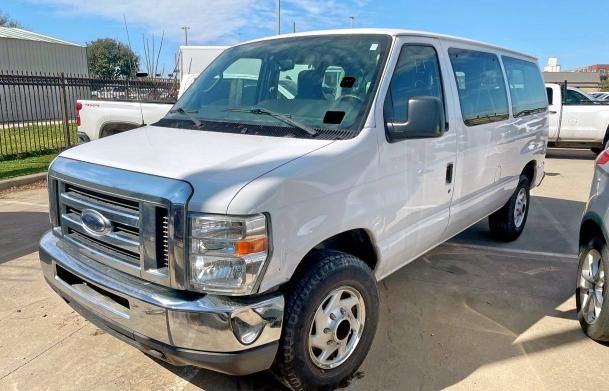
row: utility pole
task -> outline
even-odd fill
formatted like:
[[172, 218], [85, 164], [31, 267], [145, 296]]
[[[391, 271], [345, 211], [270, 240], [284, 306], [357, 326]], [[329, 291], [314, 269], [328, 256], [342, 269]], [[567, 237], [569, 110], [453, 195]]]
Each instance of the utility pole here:
[[191, 28], [188, 26], [182, 26], [181, 29], [183, 29], [185, 32], [185, 46], [188, 46], [188, 30]]
[[349, 16], [349, 18], [351, 21], [351, 28], [354, 28], [355, 18], [355, 16]]
[[277, 35], [280, 35], [281, 33], [281, 0], [277, 0], [276, 3], [276, 22], [277, 24], [276, 29]]

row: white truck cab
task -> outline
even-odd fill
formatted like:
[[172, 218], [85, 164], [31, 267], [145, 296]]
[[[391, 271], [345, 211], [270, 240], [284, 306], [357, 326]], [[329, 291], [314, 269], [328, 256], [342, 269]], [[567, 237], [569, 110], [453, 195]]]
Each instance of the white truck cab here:
[[231, 374], [246, 374], [271, 368], [293, 389], [315, 389], [338, 384], [359, 368], [373, 340], [380, 310], [377, 282], [488, 215], [492, 232], [499, 240], [514, 240], [522, 233], [527, 219], [530, 189], [538, 185], [543, 177], [548, 130], [547, 100], [540, 72], [534, 57], [475, 41], [424, 32], [376, 29], [356, 29], [296, 34], [253, 41], [225, 50], [202, 74], [159, 123], [68, 149], [53, 162], [48, 173], [52, 228], [40, 241], [42, 271], [50, 285], [86, 318], [151, 355], [177, 365], [196, 365]]
[[[76, 104], [76, 120], [78, 140], [83, 143], [106, 137], [157, 122], [166, 115], [174, 104], [168, 103], [161, 103], [143, 102], [127, 98], [124, 91], [120, 94], [113, 91], [94, 92], [97, 99], [78, 100]], [[201, 71], [205, 69], [215, 58], [228, 47], [222, 46], [180, 46], [178, 61], [180, 65], [180, 84], [177, 96], [178, 100], [196, 79]], [[107, 100], [107, 98], [114, 98], [114, 100]], [[102, 90], [109, 88], [105, 86]], [[139, 91], [135, 93], [140, 95]]]
[[609, 104], [595, 100], [584, 92], [576, 88], [553, 83], [546, 83], [546, 88], [549, 105], [549, 145], [555, 147], [590, 148], [593, 152], [598, 153], [609, 146]]

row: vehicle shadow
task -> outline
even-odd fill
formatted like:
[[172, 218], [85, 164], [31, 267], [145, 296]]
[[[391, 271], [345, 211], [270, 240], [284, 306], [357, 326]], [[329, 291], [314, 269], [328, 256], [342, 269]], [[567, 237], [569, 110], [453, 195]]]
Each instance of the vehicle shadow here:
[[[437, 390], [456, 384], [483, 366], [523, 356], [535, 354], [586, 339], [577, 326], [575, 308], [564, 308], [564, 304], [573, 294], [576, 269], [577, 234], [584, 203], [543, 197], [532, 197], [531, 214], [522, 237], [513, 243], [499, 243], [489, 236], [487, 222], [479, 223], [447, 243], [424, 255], [379, 283], [381, 298], [381, 317], [376, 338], [366, 360], [355, 377], [344, 387], [356, 390], [406, 389]], [[161, 364], [192, 384], [206, 390], [273, 390], [284, 389], [269, 372], [236, 378], [192, 368], [179, 368]], [[567, 330], [521, 339], [524, 333], [546, 316], [573, 320], [573, 327]]]
[[547, 148], [546, 158], [557, 159], [585, 160], [594, 160], [597, 155], [588, 149], [578, 149], [556, 148]]
[[0, 212], [0, 242], [0, 264], [4, 263], [31, 253], [38, 249], [38, 242], [46, 230], [50, 229], [49, 217], [48, 213], [27, 211], [29, 212]]
[[[367, 359], [361, 369], [365, 374], [363, 379], [353, 384], [353, 389], [441, 389], [458, 383], [483, 366], [543, 352], [587, 339], [577, 325], [574, 305], [564, 305], [574, 293], [577, 266], [578, 228], [585, 203], [544, 197], [532, 197], [529, 220], [521, 238], [511, 243], [499, 243], [490, 237], [486, 221], [479, 223], [447, 243], [428, 253], [384, 280], [380, 286], [382, 298], [382, 317], [376, 339]], [[539, 335], [530, 329], [546, 316], [572, 320], [572, 327]]]

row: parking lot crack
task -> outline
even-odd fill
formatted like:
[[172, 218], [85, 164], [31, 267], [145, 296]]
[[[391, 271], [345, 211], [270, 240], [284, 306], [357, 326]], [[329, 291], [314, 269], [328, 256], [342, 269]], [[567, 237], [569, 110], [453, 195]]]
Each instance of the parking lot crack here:
[[30, 359], [10, 371], [6, 374], [0, 378], [0, 382], [6, 378], [35, 360], [39, 357], [51, 350], [81, 330], [86, 326], [87, 326], [88, 322], [82, 325], [82, 326], [50, 346]]

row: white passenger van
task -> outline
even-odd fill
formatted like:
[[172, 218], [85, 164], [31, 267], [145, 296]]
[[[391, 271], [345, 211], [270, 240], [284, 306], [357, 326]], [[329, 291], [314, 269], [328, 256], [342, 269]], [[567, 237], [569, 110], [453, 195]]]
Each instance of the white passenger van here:
[[152, 125], [75, 147], [62, 153], [49, 167], [49, 184], [52, 230], [40, 240], [41, 265], [48, 283], [83, 316], [146, 353], [176, 365], [195, 365], [238, 376], [271, 368], [293, 389], [314, 389], [336, 385], [359, 368], [372, 343], [380, 313], [377, 282], [488, 215], [492, 233], [501, 240], [514, 240], [522, 233], [527, 217], [530, 191], [543, 177], [548, 128], [546, 91], [535, 58], [484, 43], [423, 32], [374, 29], [315, 32], [262, 39], [227, 49], [209, 66], [163, 119]]

